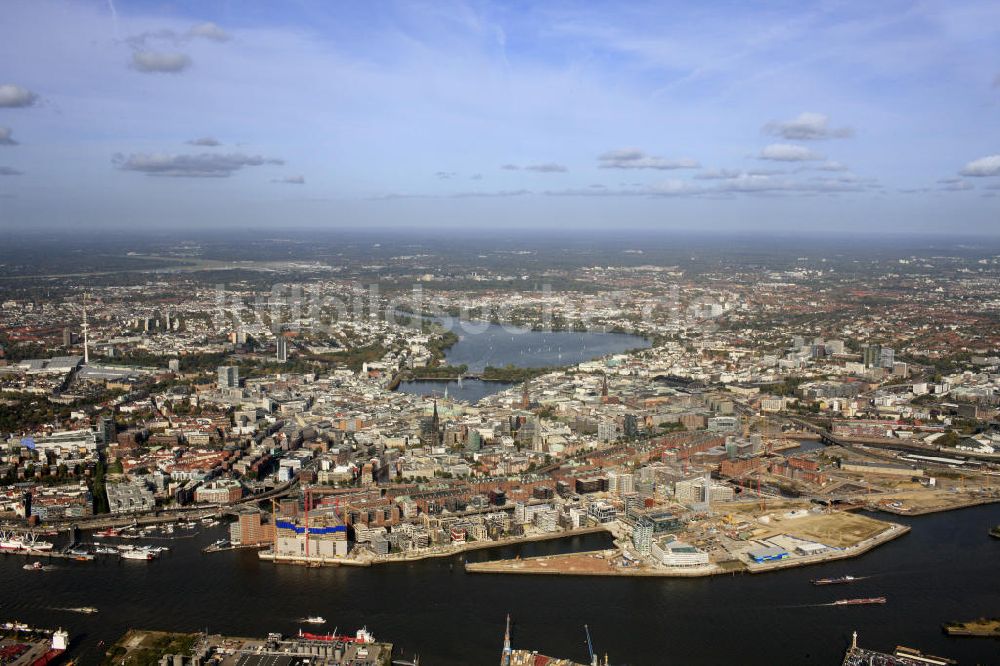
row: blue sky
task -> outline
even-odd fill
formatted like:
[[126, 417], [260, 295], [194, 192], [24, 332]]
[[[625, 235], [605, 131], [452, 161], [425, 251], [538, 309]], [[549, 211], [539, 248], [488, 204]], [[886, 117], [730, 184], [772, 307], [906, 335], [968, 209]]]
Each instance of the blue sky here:
[[1000, 232], [1000, 4], [985, 2], [536, 2], [174, 2], [25, 0], [0, 7], [0, 223], [5, 228], [104, 226], [136, 227], [473, 226], [888, 231]]

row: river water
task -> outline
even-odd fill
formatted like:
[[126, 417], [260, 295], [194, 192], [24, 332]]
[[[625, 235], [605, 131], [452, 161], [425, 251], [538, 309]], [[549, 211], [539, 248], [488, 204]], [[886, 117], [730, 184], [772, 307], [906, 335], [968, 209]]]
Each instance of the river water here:
[[[42, 627], [65, 626], [76, 639], [75, 648], [83, 663], [96, 663], [98, 641], [112, 642], [130, 627], [262, 636], [271, 631], [291, 633], [303, 626], [297, 619], [318, 613], [329, 621], [324, 629], [352, 631], [365, 624], [379, 639], [390, 641], [428, 666], [490, 665], [498, 662], [506, 613], [512, 614], [514, 646], [586, 662], [583, 624], [589, 624], [596, 648], [618, 665], [801, 664], [838, 665], [852, 630], [859, 630], [861, 645], [888, 651], [900, 643], [968, 664], [1000, 664], [1000, 641], [945, 636], [939, 628], [944, 621], [997, 615], [1000, 604], [1000, 541], [986, 536], [989, 527], [1000, 522], [1000, 504], [920, 517], [894, 519], [912, 525], [913, 532], [856, 559], [768, 574], [686, 580], [472, 575], [463, 573], [461, 557], [368, 568], [311, 569], [262, 563], [250, 550], [202, 555], [200, 548], [225, 534], [219, 526], [191, 538], [169, 541], [172, 551], [153, 563], [107, 560], [88, 563], [65, 562], [44, 573], [24, 571], [25, 557], [0, 556], [0, 619], [17, 619]], [[601, 548], [609, 543], [605, 535], [589, 536], [467, 553], [470, 561]], [[887, 605], [850, 607], [816, 606], [841, 597], [886, 595]], [[847, 574], [871, 576], [853, 585], [814, 587], [811, 578]], [[57, 609], [90, 605], [101, 611], [89, 617]]]
[[[449, 328], [460, 337], [459, 341], [446, 351], [445, 363], [449, 365], [467, 365], [470, 373], [481, 373], [486, 366], [503, 367], [509, 364], [517, 367], [532, 368], [570, 365], [651, 345], [646, 339], [628, 334], [593, 332], [545, 332], [478, 322], [452, 322]], [[420, 380], [400, 384], [399, 391], [424, 395], [443, 395], [447, 387], [449, 397], [474, 403], [483, 397], [508, 389], [513, 384], [505, 382], [489, 382], [472, 379], [463, 381], [460, 387], [456, 381]]]

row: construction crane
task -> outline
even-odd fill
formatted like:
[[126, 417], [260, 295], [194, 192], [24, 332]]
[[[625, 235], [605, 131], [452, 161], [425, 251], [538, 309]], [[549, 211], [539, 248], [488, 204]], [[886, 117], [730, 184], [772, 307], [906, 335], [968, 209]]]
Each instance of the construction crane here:
[[590, 659], [590, 666], [598, 666], [598, 657], [594, 652], [591, 637], [589, 631], [589, 626], [585, 624], [585, 629], [587, 645]]
[[504, 636], [504, 643], [500, 662], [500, 666], [511, 666], [512, 652], [510, 638], [510, 615], [508, 612], [506, 620], [506, 628]]

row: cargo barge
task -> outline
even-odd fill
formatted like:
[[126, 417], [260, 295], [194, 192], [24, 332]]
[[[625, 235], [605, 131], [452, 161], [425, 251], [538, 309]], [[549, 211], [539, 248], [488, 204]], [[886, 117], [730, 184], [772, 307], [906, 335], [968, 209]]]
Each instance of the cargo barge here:
[[865, 598], [843, 599], [832, 602], [830, 605], [838, 606], [845, 605], [862, 605], [885, 604], [887, 600], [885, 597], [875, 597], [873, 598]]

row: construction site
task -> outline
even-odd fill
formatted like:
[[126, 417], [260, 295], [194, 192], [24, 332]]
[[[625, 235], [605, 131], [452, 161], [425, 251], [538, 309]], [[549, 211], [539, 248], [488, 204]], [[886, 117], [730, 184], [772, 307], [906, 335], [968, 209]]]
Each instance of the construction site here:
[[806, 500], [780, 500], [763, 510], [757, 502], [735, 502], [716, 505], [717, 514], [692, 517], [679, 531], [643, 540], [623, 520], [607, 527], [616, 536], [615, 548], [601, 551], [465, 564], [469, 573], [506, 573], [568, 575], [694, 577], [750, 572], [754, 573], [826, 562], [858, 556], [909, 531], [907, 526], [852, 513], [820, 508]]

